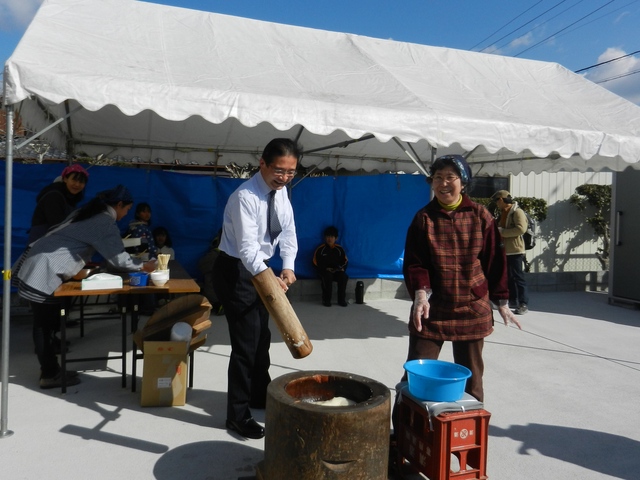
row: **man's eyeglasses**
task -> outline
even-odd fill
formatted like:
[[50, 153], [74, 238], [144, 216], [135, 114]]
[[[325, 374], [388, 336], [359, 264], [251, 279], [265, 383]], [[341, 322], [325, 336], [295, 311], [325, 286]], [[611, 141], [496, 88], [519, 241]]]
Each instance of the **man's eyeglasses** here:
[[435, 183], [442, 183], [446, 181], [447, 182], [451, 183], [460, 178], [459, 176], [452, 175], [442, 176], [440, 175], [436, 175], [432, 177], [432, 181]]
[[285, 170], [280, 168], [270, 167], [276, 175], [282, 177], [286, 176], [289, 177], [294, 177], [298, 171], [294, 170]]

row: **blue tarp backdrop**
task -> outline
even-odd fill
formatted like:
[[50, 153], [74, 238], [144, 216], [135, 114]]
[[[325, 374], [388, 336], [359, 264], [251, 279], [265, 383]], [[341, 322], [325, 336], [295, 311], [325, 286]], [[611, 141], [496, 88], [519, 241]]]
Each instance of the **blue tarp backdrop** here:
[[[296, 264], [297, 278], [316, 278], [311, 261], [315, 248], [323, 241], [322, 234], [324, 228], [333, 224], [340, 230], [338, 242], [345, 247], [349, 260], [348, 275], [353, 278], [385, 278], [401, 276], [404, 244], [407, 228], [415, 212], [429, 201], [429, 187], [422, 175], [347, 176], [307, 178], [289, 187], [295, 216], [299, 246]], [[163, 171], [106, 166], [93, 166], [89, 168], [90, 177], [86, 189], [85, 202], [100, 191], [122, 183], [132, 191], [136, 203], [148, 202], [152, 209], [152, 227], [163, 226], [168, 229], [173, 240], [176, 257], [193, 277], [201, 277], [196, 263], [207, 251], [211, 242], [222, 223], [222, 217], [227, 198], [244, 180]], [[14, 167], [13, 196], [12, 261], [16, 259], [26, 246], [27, 233], [39, 191], [60, 175], [64, 164], [28, 165], [15, 163]], [[119, 224], [123, 233], [133, 217], [134, 208]], [[2, 162], [0, 182], [4, 199], [5, 170]], [[277, 272], [282, 264], [275, 258], [271, 265]], [[4, 228], [4, 215], [1, 220]]]

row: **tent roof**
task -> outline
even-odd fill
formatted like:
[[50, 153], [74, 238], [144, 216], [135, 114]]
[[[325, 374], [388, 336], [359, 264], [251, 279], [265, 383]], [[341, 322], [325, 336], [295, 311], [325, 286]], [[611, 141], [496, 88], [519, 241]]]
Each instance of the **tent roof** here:
[[[37, 130], [79, 105], [83, 107], [43, 136], [61, 150], [71, 138], [77, 151], [151, 161], [158, 158], [185, 163], [256, 163], [263, 146], [274, 136], [298, 136], [306, 151], [371, 134], [374, 139], [305, 155], [303, 164], [368, 170], [418, 170], [391, 138], [411, 143], [415, 154], [428, 162], [432, 145], [441, 153], [473, 151], [470, 159], [482, 173], [501, 173], [567, 169], [598, 170], [604, 167], [617, 170], [640, 161], [640, 108], [557, 64], [392, 41], [278, 24], [129, 0], [45, 0], [5, 68], [6, 104], [22, 103], [17, 111], [25, 124]], [[532, 157], [551, 157], [543, 162], [526, 160]]]

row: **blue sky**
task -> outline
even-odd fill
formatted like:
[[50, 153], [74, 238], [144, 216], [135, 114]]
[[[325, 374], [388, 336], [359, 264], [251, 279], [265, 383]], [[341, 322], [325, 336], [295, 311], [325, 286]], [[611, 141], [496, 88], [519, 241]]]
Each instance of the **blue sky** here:
[[[639, 105], [640, 101], [640, 53], [630, 54], [640, 50], [640, 0], [385, 0], [325, 0], [319, 1], [279, 0], [155, 0], [156, 3], [239, 16], [274, 22], [437, 46], [479, 51], [559, 63], [574, 72], [619, 57], [624, 57], [581, 73], [591, 80]], [[0, 0], [0, 59], [3, 64], [12, 53], [42, 0]]]

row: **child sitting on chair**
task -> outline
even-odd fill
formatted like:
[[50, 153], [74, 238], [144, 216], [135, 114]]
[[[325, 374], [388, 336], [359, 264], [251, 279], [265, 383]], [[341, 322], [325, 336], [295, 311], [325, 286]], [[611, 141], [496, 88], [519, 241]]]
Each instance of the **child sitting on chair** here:
[[170, 260], [175, 260], [175, 252], [172, 246], [172, 241], [170, 235], [168, 231], [165, 227], [158, 227], [153, 230], [153, 235], [158, 254], [167, 254], [171, 255]]

